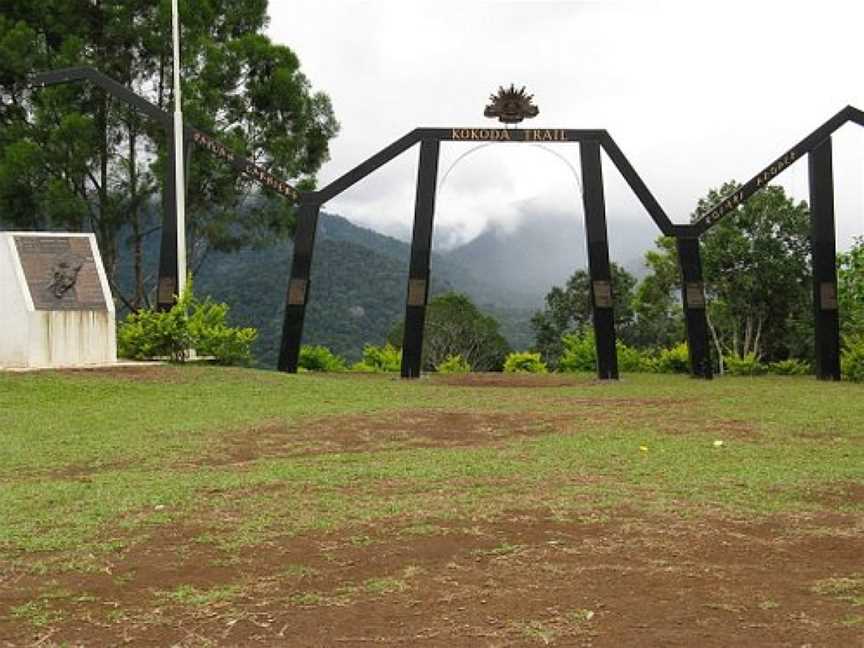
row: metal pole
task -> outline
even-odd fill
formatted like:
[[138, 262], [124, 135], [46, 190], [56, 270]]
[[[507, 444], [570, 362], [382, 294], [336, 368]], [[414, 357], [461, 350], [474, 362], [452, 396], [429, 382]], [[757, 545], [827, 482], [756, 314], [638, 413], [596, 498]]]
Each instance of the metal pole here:
[[437, 140], [423, 140], [421, 144], [419, 162], [409, 273], [406, 302], [406, 313], [402, 352], [401, 377], [410, 379], [419, 378], [422, 370], [422, 356], [426, 306], [428, 301], [431, 253], [440, 144]]
[[277, 370], [290, 373], [297, 373], [305, 315], [309, 293], [311, 269], [317, 225], [321, 207], [320, 202], [301, 203], [298, 211], [291, 271], [286, 297], [282, 335]]
[[840, 341], [836, 262], [836, 242], [833, 183], [832, 144], [830, 136], [813, 149], [808, 155], [808, 170], [810, 189], [810, 201], [811, 223], [810, 231], [813, 277], [813, 288], [816, 373], [818, 378], [824, 380], [841, 380]]
[[583, 190], [583, 200], [588, 248], [588, 254], [593, 320], [597, 358], [597, 373], [599, 379], [619, 379], [618, 371], [611, 277], [611, 270], [609, 256], [600, 145], [595, 141], [585, 141], [580, 144], [580, 156], [582, 168]]
[[711, 379], [713, 375], [710, 349], [705, 297], [699, 239], [694, 236], [686, 236], [677, 235], [676, 239], [682, 283], [681, 290], [687, 336], [691, 376], [698, 378]]
[[178, 283], [177, 289], [178, 298], [182, 296], [186, 286], [186, 270], [187, 266], [186, 253], [185, 220], [185, 208], [184, 149], [183, 142], [184, 134], [182, 110], [182, 99], [180, 83], [180, 38], [178, 0], [172, 0], [173, 54], [174, 112], [173, 128], [174, 146], [174, 163], [176, 208]]

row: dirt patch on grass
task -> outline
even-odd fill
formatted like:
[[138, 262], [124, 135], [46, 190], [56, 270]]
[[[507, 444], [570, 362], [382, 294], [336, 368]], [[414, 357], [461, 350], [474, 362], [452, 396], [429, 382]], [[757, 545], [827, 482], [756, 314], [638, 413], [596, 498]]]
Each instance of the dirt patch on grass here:
[[478, 387], [531, 388], [547, 388], [571, 386], [587, 386], [605, 383], [583, 376], [570, 376], [559, 374], [507, 374], [491, 372], [487, 373], [445, 374], [429, 376], [430, 384], [442, 386]]
[[634, 645], [719, 646], [861, 646], [861, 608], [850, 601], [822, 593], [818, 585], [859, 574], [864, 538], [842, 532], [861, 522], [850, 516], [835, 517], [828, 534], [804, 534], [800, 518], [780, 517], [751, 521], [709, 515], [684, 518], [625, 509], [568, 519], [554, 519], [545, 510], [513, 511], [492, 519], [394, 519], [332, 532], [277, 538], [262, 546], [227, 552], [210, 543], [202, 529], [164, 528], [154, 530], [149, 539], [110, 558], [101, 570], [41, 577], [25, 574], [6, 584], [0, 596], [0, 636], [10, 645], [26, 645], [43, 638], [43, 645], [182, 645], [355, 646], [375, 645], [482, 646], [611, 646]]
[[553, 415], [527, 412], [515, 414], [465, 412], [437, 410], [399, 410], [381, 414], [369, 415], [331, 416], [291, 426], [281, 422], [271, 422], [225, 436], [222, 445], [207, 456], [195, 461], [193, 465], [222, 465], [248, 462], [263, 457], [303, 456], [327, 453], [357, 452], [387, 449], [443, 448], [488, 445], [514, 438], [553, 433], [573, 417], [566, 415]]
[[[805, 502], [811, 502], [827, 509], [839, 509], [845, 507], [860, 507], [864, 502], [864, 483], [854, 482], [841, 482], [827, 487], [821, 487], [812, 491], [802, 498]], [[864, 565], [864, 559], [861, 564]]]
[[167, 365], [148, 364], [141, 366], [129, 366], [103, 367], [88, 369], [62, 369], [55, 372], [61, 375], [84, 378], [114, 379], [131, 382], [179, 384], [189, 382], [201, 373], [203, 368], [182, 367]]
[[220, 445], [214, 447], [205, 455], [187, 463], [192, 466], [240, 464], [267, 457], [295, 457], [331, 453], [359, 452], [396, 449], [474, 447], [497, 445], [512, 439], [556, 433], [578, 434], [596, 429], [597, 425], [619, 421], [631, 424], [638, 421], [662, 433], [677, 435], [709, 433], [720, 439], [753, 440], [759, 436], [758, 430], [748, 422], [729, 419], [704, 419], [682, 413], [693, 403], [679, 399], [594, 399], [579, 397], [549, 401], [544, 411], [529, 410], [512, 413], [439, 410], [399, 410], [369, 415], [353, 414], [314, 419], [291, 425], [281, 422], [269, 422], [224, 435]]

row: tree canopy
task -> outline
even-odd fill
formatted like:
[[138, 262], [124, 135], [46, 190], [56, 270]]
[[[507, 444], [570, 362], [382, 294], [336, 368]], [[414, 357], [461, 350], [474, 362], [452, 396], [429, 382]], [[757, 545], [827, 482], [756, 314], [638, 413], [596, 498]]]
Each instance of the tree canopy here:
[[[545, 360], [554, 366], [563, 352], [562, 336], [568, 333], [584, 334], [592, 324], [592, 312], [590, 293], [590, 278], [586, 270], [576, 270], [563, 287], [554, 286], [546, 296], [544, 310], [536, 312], [531, 321], [535, 334], [535, 349], [541, 353]], [[629, 344], [634, 330], [633, 291], [638, 281], [618, 263], [611, 262], [611, 280], [613, 296], [613, 308], [617, 337]]]
[[[481, 313], [468, 297], [462, 294], [450, 292], [434, 297], [428, 304], [424, 329], [423, 358], [422, 362], [424, 370], [433, 370], [449, 357], [459, 355], [476, 371], [500, 370], [510, 349], [506, 339], [500, 334], [498, 322], [492, 317]], [[394, 345], [401, 346], [404, 328], [404, 320], [394, 328], [387, 339]]]
[[[35, 229], [56, 228], [96, 232], [109, 277], [114, 278], [119, 253], [128, 246], [135, 260], [135, 294], [128, 297], [132, 307], [144, 304], [146, 279], [140, 257], [143, 238], [158, 232], [159, 225], [147, 217], [166, 177], [166, 133], [128, 106], [84, 83], [34, 90], [25, 81], [33, 73], [70, 66], [91, 65], [166, 110], [172, 110], [170, 6], [169, 0], [99, 0], [83, 3], [70, 0], [8, 0], [0, 17], [0, 214], [4, 225]], [[304, 189], [314, 186], [316, 172], [329, 155], [329, 140], [339, 131], [328, 96], [313, 89], [293, 51], [266, 38], [267, 1], [181, 0], [183, 105], [186, 122], [213, 133], [231, 149]], [[189, 163], [187, 205], [191, 265], [196, 265], [210, 249], [230, 250], [293, 232], [293, 208], [219, 160], [199, 152]]]
[[838, 255], [838, 296], [841, 318], [841, 331], [844, 337], [848, 339], [855, 338], [864, 339], [864, 237], [857, 237], [849, 251]]
[[[702, 239], [703, 269], [709, 301], [710, 327], [724, 353], [742, 357], [750, 353], [765, 360], [779, 360], [791, 357], [809, 357], [812, 353], [812, 293], [809, 236], [809, 208], [805, 202], [794, 202], [780, 186], [772, 185], [759, 191], [709, 231]], [[700, 200], [694, 218], [698, 217], [722, 196], [739, 188], [738, 183], [730, 182]]]

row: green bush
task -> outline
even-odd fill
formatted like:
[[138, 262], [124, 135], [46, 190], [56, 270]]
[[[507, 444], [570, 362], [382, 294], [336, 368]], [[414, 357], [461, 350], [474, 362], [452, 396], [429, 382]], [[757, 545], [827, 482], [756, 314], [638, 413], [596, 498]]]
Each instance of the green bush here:
[[569, 372], [592, 371], [596, 370], [596, 357], [595, 342], [593, 332], [589, 332], [582, 335], [574, 333], [563, 335], [561, 339], [564, 350], [558, 364], [558, 370], [562, 372]]
[[[582, 335], [575, 334], [565, 334], [561, 339], [564, 351], [558, 364], [558, 370], [562, 372], [594, 372], [597, 366], [595, 340], [594, 333], [590, 331]], [[651, 363], [638, 349], [628, 346], [619, 340], [615, 342], [619, 370], [629, 372], [636, 372], [646, 370]]]
[[[558, 365], [558, 370], [562, 372], [594, 372], [597, 366], [595, 340], [594, 333], [590, 331], [582, 335], [574, 334], [566, 334], [561, 338], [564, 351]], [[652, 371], [652, 362], [651, 358], [638, 349], [629, 346], [617, 339], [616, 350], [619, 370], [626, 372]]]
[[472, 369], [471, 365], [461, 355], [457, 354], [455, 355], [450, 355], [436, 367], [436, 370], [441, 373], [469, 373]]
[[864, 382], [864, 336], [845, 340], [844, 347], [841, 357], [841, 370], [843, 377], [851, 381], [858, 382]]
[[339, 372], [346, 370], [346, 364], [344, 359], [332, 353], [329, 348], [322, 346], [307, 346], [305, 345], [301, 347], [298, 363], [299, 367], [308, 371], [327, 372]]
[[689, 373], [690, 369], [688, 344], [681, 343], [669, 349], [662, 349], [658, 355], [649, 363], [653, 371], [660, 373]]
[[397, 372], [401, 371], [402, 354], [401, 350], [388, 343], [382, 347], [368, 344], [364, 347], [361, 361], [352, 366], [352, 371], [367, 372]]
[[257, 337], [257, 331], [252, 328], [229, 327], [226, 323], [229, 307], [224, 304], [214, 302], [208, 298], [201, 302], [195, 297], [191, 279], [182, 298], [168, 311], [161, 312], [149, 309], [129, 314], [118, 328], [118, 356], [126, 358], [140, 360], [166, 358], [172, 362], [186, 362], [192, 349], [199, 355], [213, 357], [217, 363], [228, 365], [247, 364], [251, 361], [251, 346]]
[[507, 355], [504, 365], [504, 373], [530, 373], [543, 374], [548, 373], [547, 365], [542, 361], [540, 353], [522, 352], [515, 352]]
[[747, 354], [742, 358], [735, 356], [724, 357], [724, 364], [729, 375], [748, 376], [763, 375], [766, 371], [766, 366], [761, 363], [753, 352]]
[[787, 359], [770, 363], [767, 368], [768, 373], [778, 375], [805, 375], [811, 373], [811, 367], [809, 363], [805, 361], [797, 359]]
[[183, 362], [187, 359], [189, 352], [193, 345], [193, 341], [187, 325], [188, 317], [184, 309], [178, 304], [168, 311], [143, 310], [128, 315], [118, 327], [117, 334], [118, 355], [122, 358], [137, 360], [144, 360], [164, 357], [173, 362]]
[[619, 370], [623, 372], [638, 372], [650, 370], [650, 358], [646, 357], [640, 350], [629, 346], [620, 341], [616, 341], [616, 350]]

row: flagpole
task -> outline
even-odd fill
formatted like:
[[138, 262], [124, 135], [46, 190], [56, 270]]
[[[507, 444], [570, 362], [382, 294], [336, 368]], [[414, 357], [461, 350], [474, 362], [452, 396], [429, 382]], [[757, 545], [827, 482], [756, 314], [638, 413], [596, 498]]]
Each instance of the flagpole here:
[[180, 38], [178, 0], [172, 0], [173, 53], [174, 123], [173, 133], [174, 137], [175, 186], [176, 206], [178, 282], [178, 297], [183, 295], [186, 287], [187, 261], [186, 256], [185, 215], [184, 143], [184, 135], [182, 109], [182, 100], [180, 82]]

